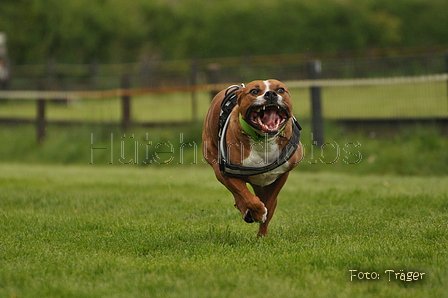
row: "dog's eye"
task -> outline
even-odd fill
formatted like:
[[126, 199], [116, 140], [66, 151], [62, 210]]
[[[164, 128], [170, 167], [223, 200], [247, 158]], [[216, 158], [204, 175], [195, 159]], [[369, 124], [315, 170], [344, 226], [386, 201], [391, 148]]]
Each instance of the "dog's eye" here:
[[259, 89], [252, 89], [251, 91], [250, 89], [250, 94], [254, 95], [258, 95], [260, 91]]
[[281, 94], [284, 93], [285, 93], [285, 89], [281, 87], [277, 89], [277, 93]]

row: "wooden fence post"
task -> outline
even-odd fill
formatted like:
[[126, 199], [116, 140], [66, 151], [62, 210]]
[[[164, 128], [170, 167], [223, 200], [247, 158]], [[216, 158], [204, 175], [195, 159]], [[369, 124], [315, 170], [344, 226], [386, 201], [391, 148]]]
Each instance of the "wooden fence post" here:
[[[193, 87], [197, 85], [197, 77], [198, 73], [199, 63], [197, 59], [193, 59], [191, 63], [190, 78], [190, 86]], [[195, 123], [198, 119], [198, 108], [196, 92], [195, 90], [192, 90], [191, 94], [192, 106], [192, 119]]]
[[37, 133], [37, 140], [40, 145], [44, 142], [46, 135], [46, 121], [45, 116], [46, 100], [42, 98], [38, 98], [40, 99], [37, 99], [37, 107], [36, 105], [37, 111], [36, 125]]
[[[44, 142], [46, 135], [46, 120], [45, 116], [46, 112], [46, 99], [42, 98], [38, 98], [36, 101], [36, 131], [37, 141], [40, 145]], [[38, 90], [42, 91], [43, 90], [45, 89], [45, 83], [43, 79], [38, 81]]]
[[[313, 86], [310, 88], [311, 96], [312, 119], [313, 133], [313, 137], [316, 145], [321, 146], [324, 144], [324, 137], [323, 118], [322, 113], [321, 94], [322, 86]], [[308, 63], [309, 77], [313, 80], [317, 80], [322, 78], [322, 68], [320, 60], [315, 60]]]
[[[448, 75], [448, 51], [446, 51], [445, 54], [445, 73], [447, 73]], [[448, 79], [447, 81], [447, 102], [448, 100]]]
[[123, 90], [122, 95], [121, 102], [122, 100], [122, 129], [125, 131], [129, 129], [131, 124], [131, 102], [130, 104], [131, 99], [128, 91], [130, 88], [130, 76], [131, 75], [127, 74], [122, 76], [121, 81], [121, 86]]

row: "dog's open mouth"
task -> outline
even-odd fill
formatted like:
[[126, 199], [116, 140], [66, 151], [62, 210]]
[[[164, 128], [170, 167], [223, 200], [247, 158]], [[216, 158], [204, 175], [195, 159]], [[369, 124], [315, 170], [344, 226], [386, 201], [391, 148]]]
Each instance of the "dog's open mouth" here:
[[287, 108], [277, 104], [270, 104], [266, 105], [252, 105], [248, 110], [246, 115], [246, 119], [248, 119], [248, 123], [255, 128], [263, 133], [272, 134], [276, 134], [286, 123], [290, 116], [289, 110]]

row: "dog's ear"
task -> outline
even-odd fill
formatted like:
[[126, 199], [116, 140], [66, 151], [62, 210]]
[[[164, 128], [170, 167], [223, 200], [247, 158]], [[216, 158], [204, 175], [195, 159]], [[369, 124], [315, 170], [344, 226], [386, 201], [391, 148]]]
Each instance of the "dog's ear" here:
[[237, 104], [240, 105], [240, 103], [241, 95], [245, 93], [244, 92], [246, 86], [243, 84], [241, 84], [241, 86], [239, 88], [235, 93], [237, 97]]

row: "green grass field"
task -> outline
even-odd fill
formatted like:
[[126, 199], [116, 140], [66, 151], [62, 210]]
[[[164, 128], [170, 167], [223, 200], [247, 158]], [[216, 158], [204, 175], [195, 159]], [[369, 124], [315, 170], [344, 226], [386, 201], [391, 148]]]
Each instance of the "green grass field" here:
[[[232, 196], [216, 181], [210, 168], [184, 165], [169, 167], [141, 167], [134, 165], [95, 166], [10, 164], [2, 162], [0, 168], [0, 297], [252, 297], [446, 297], [448, 280], [448, 177], [416, 177], [359, 175], [323, 172], [317, 173], [305, 172], [299, 167], [294, 170], [280, 196], [276, 213], [270, 227], [270, 236], [260, 239], [256, 237], [257, 227], [243, 222], [233, 204]], [[358, 272], [376, 272], [376, 280], [358, 280]], [[400, 273], [417, 272], [418, 280], [402, 282]]]
[[[327, 120], [325, 130], [326, 145], [324, 149], [313, 146], [309, 113], [309, 95], [307, 89], [293, 89], [294, 112], [304, 128], [302, 138], [305, 150], [304, 160], [292, 174], [281, 195], [268, 238], [256, 238], [257, 227], [243, 222], [230, 193], [215, 179], [211, 168], [203, 163], [200, 148], [201, 125], [165, 128], [131, 127], [125, 134], [118, 125], [48, 125], [46, 142], [37, 145], [34, 124], [2, 124], [0, 152], [0, 297], [307, 297], [446, 297], [448, 249], [448, 139], [432, 126], [416, 124], [386, 137], [347, 133]], [[328, 88], [323, 90], [325, 117], [430, 117], [447, 115], [446, 83], [382, 87]], [[178, 94], [135, 97], [132, 103], [132, 118], [138, 122], [184, 120], [191, 120], [191, 94]], [[120, 122], [120, 99], [72, 102], [69, 106], [49, 102], [47, 113], [48, 119], [105, 122]], [[35, 102], [7, 102], [0, 103], [0, 117], [35, 118]], [[198, 93], [198, 117], [205, 115], [210, 100], [207, 93]], [[367, 272], [376, 280], [359, 280]]]

